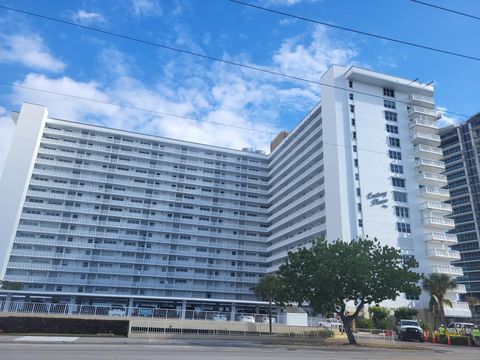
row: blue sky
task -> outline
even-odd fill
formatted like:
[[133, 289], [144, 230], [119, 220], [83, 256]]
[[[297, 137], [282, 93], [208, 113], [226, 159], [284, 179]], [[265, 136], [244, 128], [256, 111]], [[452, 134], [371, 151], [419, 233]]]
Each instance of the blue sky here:
[[[0, 10], [0, 81], [159, 111], [207, 121], [200, 122], [164, 117], [20, 89], [0, 86], [0, 170], [14, 130], [9, 114], [25, 101], [48, 105], [51, 117], [92, 122], [108, 126], [236, 148], [249, 147], [267, 149], [272, 134], [281, 129], [291, 129], [321, 97], [318, 86], [289, 80], [231, 66], [27, 16]], [[258, 66], [318, 81], [321, 75], [331, 64], [356, 65], [406, 78], [435, 83], [437, 105], [458, 113], [472, 114], [480, 110], [480, 62], [378, 40], [243, 7], [225, 0], [189, 0], [45, 1], [3, 0], [0, 4], [103, 29], [207, 55]], [[480, 57], [480, 21], [441, 11], [405, 0], [249, 0], [253, 3], [339, 25]], [[435, 4], [480, 16], [480, 0], [428, 0]], [[210, 122], [222, 123], [259, 130], [249, 131], [216, 125]], [[457, 120], [446, 115], [444, 124]]]

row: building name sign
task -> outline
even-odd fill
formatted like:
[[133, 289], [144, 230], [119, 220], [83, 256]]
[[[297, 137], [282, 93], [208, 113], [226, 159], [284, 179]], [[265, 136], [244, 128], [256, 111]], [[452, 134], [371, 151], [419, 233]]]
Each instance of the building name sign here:
[[370, 205], [371, 207], [375, 206], [379, 206], [383, 208], [389, 207], [385, 204], [388, 202], [387, 196], [387, 192], [381, 192], [373, 193], [371, 192], [367, 194], [367, 199], [370, 200]]

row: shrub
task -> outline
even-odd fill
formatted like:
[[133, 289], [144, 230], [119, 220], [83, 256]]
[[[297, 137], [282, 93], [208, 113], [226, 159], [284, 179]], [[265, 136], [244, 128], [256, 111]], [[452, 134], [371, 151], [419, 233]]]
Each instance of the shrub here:
[[372, 329], [374, 328], [374, 324], [372, 320], [370, 319], [362, 318], [358, 318], [356, 321], [356, 327], [360, 329]]
[[452, 345], [466, 346], [470, 346], [470, 340], [468, 336], [450, 336], [451, 341]]
[[89, 334], [93, 335], [100, 334], [107, 334], [128, 336], [129, 328], [129, 320], [110, 320], [88, 319], [56, 318], [10, 316], [8, 317], [0, 317], [0, 332], [5, 333], [44, 333], [67, 334]]
[[391, 330], [395, 330], [396, 328], [394, 322], [390, 319], [384, 319], [376, 322], [375, 325], [377, 329]]
[[427, 332], [430, 333], [432, 332], [432, 328], [430, 324], [426, 322], [425, 322], [421, 324], [422, 329]]
[[418, 315], [418, 311], [416, 309], [404, 307], [399, 307], [401, 308], [397, 308], [394, 312], [394, 315], [397, 321], [397, 322], [402, 319], [412, 319], [413, 317]]

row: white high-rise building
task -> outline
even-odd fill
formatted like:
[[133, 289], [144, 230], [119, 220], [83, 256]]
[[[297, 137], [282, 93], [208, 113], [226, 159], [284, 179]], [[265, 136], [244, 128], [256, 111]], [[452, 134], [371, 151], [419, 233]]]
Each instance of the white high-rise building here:
[[[456, 242], [456, 237], [445, 233], [455, 225], [446, 215], [451, 213], [451, 206], [444, 203], [448, 199], [442, 154], [431, 86], [354, 67], [332, 66], [322, 78], [322, 101], [289, 133], [283, 133], [273, 141], [271, 154], [233, 150], [111, 129], [80, 123], [49, 118], [45, 107], [25, 103], [13, 117], [17, 127], [0, 185], [0, 207], [8, 210], [0, 219], [0, 279], [22, 283], [22, 290], [3, 291], [3, 296], [45, 296], [63, 301], [124, 301], [130, 304], [172, 302], [211, 304], [226, 309], [259, 304], [251, 289], [262, 274], [276, 270], [284, 261], [288, 252], [309, 244], [318, 237], [349, 240], [362, 236], [377, 237], [381, 242], [399, 248], [405, 256], [415, 256], [423, 273], [441, 272], [453, 277], [462, 275], [461, 269], [451, 266], [450, 262], [460, 257], [448, 247]], [[470, 317], [468, 306], [455, 300], [465, 287], [460, 286], [448, 295], [454, 306], [446, 310], [449, 317]], [[404, 294], [385, 305], [427, 307], [429, 298], [425, 293], [418, 300]]]

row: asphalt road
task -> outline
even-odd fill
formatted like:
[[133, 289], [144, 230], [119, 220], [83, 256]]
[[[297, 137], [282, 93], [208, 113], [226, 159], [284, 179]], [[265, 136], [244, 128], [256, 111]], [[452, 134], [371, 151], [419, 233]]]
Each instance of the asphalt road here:
[[106, 343], [98, 340], [91, 342], [87, 339], [83, 338], [71, 343], [45, 342], [23, 342], [4, 338], [0, 343], [0, 360], [123, 360], [145, 360], [156, 359], [194, 360], [257, 359], [273, 360], [292, 359], [333, 359], [337, 360], [368, 359], [406, 359], [410, 360], [423, 359], [437, 360], [441, 359], [470, 360], [480, 358], [480, 348], [443, 347], [436, 349], [411, 350], [405, 349], [386, 349], [354, 348], [342, 346], [335, 347], [315, 347], [279, 345], [273, 346], [259, 344], [258, 342], [218, 341], [197, 341], [193, 342], [183, 341], [173, 342], [151, 341], [136, 342], [124, 341], [110, 341], [106, 339]]

